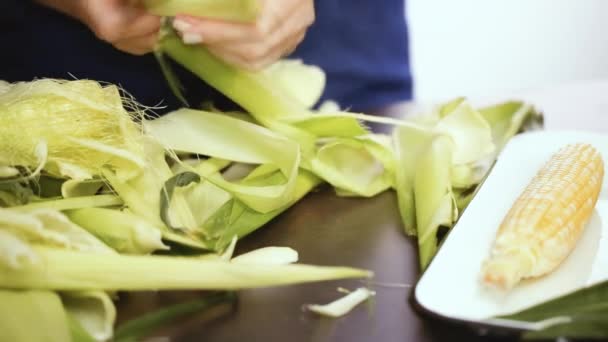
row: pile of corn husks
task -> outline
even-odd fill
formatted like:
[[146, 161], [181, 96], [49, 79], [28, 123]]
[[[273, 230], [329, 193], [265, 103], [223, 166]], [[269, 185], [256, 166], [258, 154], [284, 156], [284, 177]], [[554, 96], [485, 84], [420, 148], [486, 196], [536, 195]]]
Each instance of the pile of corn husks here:
[[[116, 312], [112, 299], [117, 291], [188, 289], [231, 290], [336, 279], [371, 277], [370, 271], [347, 267], [328, 267], [297, 264], [297, 252], [287, 247], [270, 247], [232, 258], [236, 241], [267, 223], [323, 182], [332, 185], [338, 195], [370, 197], [385, 191], [396, 191], [406, 234], [418, 236], [421, 267], [425, 268], [437, 250], [439, 227], [452, 227], [506, 142], [528, 122], [537, 122], [542, 118], [527, 103], [511, 102], [477, 110], [462, 98], [437, 107], [433, 112], [406, 120], [390, 119], [340, 111], [334, 104], [323, 104], [319, 110], [312, 109], [324, 89], [325, 77], [320, 69], [294, 61], [283, 61], [257, 74], [234, 69], [214, 58], [202, 47], [184, 46], [174, 32], [165, 32], [159, 43], [159, 56], [166, 53], [244, 108], [243, 114], [182, 109], [153, 120], [132, 99], [122, 98], [117, 87], [89, 80], [63, 81], [46, 79], [16, 84], [0, 83], [0, 304], [0, 340], [109, 340], [113, 337]], [[394, 127], [392, 135], [373, 134], [364, 124], [370, 121]], [[40, 326], [31, 330], [30, 322], [38, 322]]]

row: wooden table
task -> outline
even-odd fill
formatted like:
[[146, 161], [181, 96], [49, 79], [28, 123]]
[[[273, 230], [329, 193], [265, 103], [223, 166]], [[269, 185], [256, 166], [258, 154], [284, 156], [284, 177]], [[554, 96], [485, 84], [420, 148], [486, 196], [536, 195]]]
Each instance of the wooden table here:
[[[370, 199], [337, 197], [330, 188], [325, 188], [312, 193], [266, 226], [241, 241], [238, 248], [240, 252], [271, 245], [290, 246], [300, 252], [300, 262], [323, 265], [345, 265], [370, 269], [375, 272], [375, 282], [382, 283], [374, 286], [377, 294], [373, 305], [361, 305], [344, 317], [336, 319], [321, 318], [301, 309], [303, 304], [329, 302], [341, 296], [335, 289], [340, 286], [352, 289], [364, 285], [358, 281], [341, 281], [244, 291], [239, 292], [236, 304], [210, 315], [193, 316], [158, 332], [153, 336], [166, 337], [173, 341], [398, 341], [513, 340], [513, 337], [481, 337], [468, 328], [422, 316], [415, 309], [411, 300], [412, 288], [419, 276], [416, 241], [403, 235], [394, 192], [387, 192]], [[545, 113], [546, 129], [582, 129], [601, 132], [608, 130], [608, 113], [602, 113], [608, 106], [608, 82], [586, 82], [514, 94], [508, 97], [529, 100]], [[145, 293], [128, 295], [119, 302], [119, 319], [123, 320], [159, 307], [202, 295], [196, 292], [182, 293], [171, 292], [159, 294]], [[508, 99], [504, 97], [480, 101], [493, 102]], [[450, 285], [445, 283], [445, 290], [450, 291]], [[407, 110], [415, 110], [414, 106], [408, 105]]]

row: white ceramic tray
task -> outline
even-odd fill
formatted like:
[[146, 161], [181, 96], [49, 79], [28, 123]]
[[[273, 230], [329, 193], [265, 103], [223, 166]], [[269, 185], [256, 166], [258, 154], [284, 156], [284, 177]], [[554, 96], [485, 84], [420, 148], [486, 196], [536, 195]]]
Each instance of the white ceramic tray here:
[[[492, 317], [513, 313], [589, 285], [608, 279], [608, 135], [580, 132], [556, 132], [544, 131], [519, 135], [512, 139], [500, 155], [496, 163], [475, 197], [445, 240], [437, 254], [418, 283], [415, 290], [415, 300], [423, 310], [448, 319], [508, 327], [508, 322], [488, 320]], [[541, 278], [524, 281], [506, 295], [488, 291], [479, 281], [481, 267], [490, 250], [500, 223], [513, 203], [539, 169], [553, 153], [566, 144], [575, 142], [585, 142], [593, 144], [601, 153], [606, 165], [606, 172], [599, 200], [581, 239], [566, 261], [554, 272]]]

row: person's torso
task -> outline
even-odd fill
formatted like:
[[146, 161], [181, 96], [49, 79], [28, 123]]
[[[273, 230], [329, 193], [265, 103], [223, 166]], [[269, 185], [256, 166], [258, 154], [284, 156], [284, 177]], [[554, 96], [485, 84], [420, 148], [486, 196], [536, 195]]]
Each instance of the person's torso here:
[[[359, 110], [382, 106], [411, 97], [411, 77], [409, 72], [407, 34], [403, 1], [397, 0], [366, 1], [346, 0], [317, 0], [316, 4], [317, 18], [303, 42], [290, 58], [301, 58], [307, 63], [318, 65], [325, 70], [328, 76], [327, 88], [323, 98], [335, 100], [343, 107]], [[99, 41], [87, 27], [68, 17], [23, 0], [8, 0], [4, 14], [0, 13], [0, 19], [9, 18], [0, 22], [0, 41], [5, 48], [0, 55], [0, 79], [11, 82], [31, 80], [35, 78], [90, 79], [118, 84], [131, 94], [140, 102], [147, 106], [164, 105], [168, 111], [182, 105], [171, 93], [153, 55], [134, 56], [118, 51], [109, 44]], [[193, 103], [222, 97], [191, 75], [181, 70], [180, 76]]]

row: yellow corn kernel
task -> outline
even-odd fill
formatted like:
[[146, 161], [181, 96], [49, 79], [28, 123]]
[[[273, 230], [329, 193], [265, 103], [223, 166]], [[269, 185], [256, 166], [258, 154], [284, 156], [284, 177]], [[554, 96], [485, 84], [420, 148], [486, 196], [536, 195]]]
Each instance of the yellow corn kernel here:
[[485, 284], [505, 290], [510, 289], [523, 279], [541, 276], [551, 272], [563, 262], [573, 249], [583, 232], [597, 201], [603, 181], [604, 169], [602, 157], [592, 145], [579, 143], [565, 146], [550, 158], [515, 202], [500, 225], [495, 241], [488, 259], [484, 264], [482, 272], [482, 280]]

